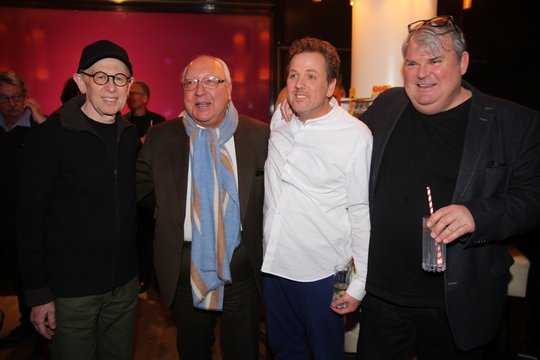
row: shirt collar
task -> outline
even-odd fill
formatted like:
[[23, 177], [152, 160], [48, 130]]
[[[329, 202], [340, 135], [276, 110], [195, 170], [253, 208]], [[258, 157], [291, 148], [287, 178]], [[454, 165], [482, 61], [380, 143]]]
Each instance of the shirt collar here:
[[23, 127], [31, 127], [31, 122], [30, 120], [31, 116], [31, 112], [28, 108], [23, 114], [17, 121], [12, 128], [8, 128], [4, 118], [1, 114], [0, 117], [0, 126], [7, 132], [11, 131], [12, 130], [16, 127], [18, 126]]

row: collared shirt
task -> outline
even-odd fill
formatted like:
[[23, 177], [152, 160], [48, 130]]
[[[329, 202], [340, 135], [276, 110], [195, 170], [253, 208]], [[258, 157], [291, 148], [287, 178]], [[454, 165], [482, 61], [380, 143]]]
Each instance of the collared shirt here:
[[[186, 215], [184, 221], [184, 241], [191, 241], [192, 239], [191, 209], [191, 185], [192, 181], [191, 170], [191, 161], [190, 159], [188, 169], [188, 174], [186, 202]], [[238, 188], [238, 176], [236, 155], [234, 137], [233, 135], [225, 144], [225, 147], [229, 154], [230, 155], [236, 182]]]
[[31, 123], [30, 121], [31, 115], [31, 111], [27, 109], [23, 114], [11, 128], [8, 128], [8, 127], [4, 118], [1, 114], [0, 117], [0, 126], [5, 130], [3, 131], [8, 132], [18, 126], [25, 127], [31, 127]]
[[263, 272], [296, 281], [305, 282], [317, 281], [333, 274], [335, 265], [347, 264], [353, 257], [356, 271], [347, 292], [360, 301], [364, 296], [370, 231], [368, 196], [368, 186], [372, 144], [372, 135], [366, 125], [349, 114], [332, 99], [330, 112], [321, 117], [301, 122], [296, 116], [288, 123], [283, 120], [279, 108], [272, 117], [268, 156], [265, 166], [264, 244]]

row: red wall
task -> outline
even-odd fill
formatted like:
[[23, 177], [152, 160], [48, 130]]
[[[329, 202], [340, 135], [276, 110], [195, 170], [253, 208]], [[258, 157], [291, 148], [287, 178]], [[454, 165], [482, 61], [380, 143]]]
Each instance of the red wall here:
[[29, 90], [29, 95], [40, 102], [46, 114], [54, 111], [60, 104], [59, 98], [63, 84], [76, 70], [82, 48], [95, 40], [107, 39], [117, 43], [126, 49], [133, 65], [135, 78], [147, 82], [151, 90], [149, 109], [162, 114], [168, 119], [176, 117], [183, 109], [183, 99], [180, 77], [185, 66], [195, 55], [208, 54], [222, 58], [229, 66], [233, 80], [233, 100], [240, 113], [247, 114], [265, 121], [269, 121], [270, 101], [270, 19], [264, 16], [165, 13], [61, 10], [10, 8], [0, 8], [0, 71], [13, 70], [24, 80]]

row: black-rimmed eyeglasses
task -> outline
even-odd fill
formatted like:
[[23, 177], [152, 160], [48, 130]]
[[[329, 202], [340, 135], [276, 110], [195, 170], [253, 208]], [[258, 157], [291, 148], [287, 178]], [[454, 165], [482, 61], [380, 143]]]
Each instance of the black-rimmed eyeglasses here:
[[200, 82], [205, 88], [213, 89], [218, 87], [218, 85], [225, 82], [225, 80], [216, 78], [212, 76], [208, 76], [201, 80], [197, 79], [184, 79], [182, 83], [183, 86], [185, 90], [190, 91], [195, 89]]
[[410, 33], [425, 25], [435, 28], [439, 28], [447, 26], [451, 28], [455, 28], [456, 26], [453, 17], [454, 16], [447, 15], [443, 16], [437, 16], [430, 19], [424, 20], [419, 20], [411, 23], [407, 26], [409, 34]]
[[25, 99], [25, 96], [22, 94], [17, 94], [12, 96], [0, 95], [0, 104], [6, 104], [12, 101], [16, 103], [19, 103]]
[[93, 81], [98, 85], [103, 85], [107, 84], [110, 78], [112, 78], [114, 84], [119, 87], [123, 87], [127, 85], [131, 78], [126, 75], [122, 73], [118, 73], [114, 75], [109, 75], [104, 72], [100, 71], [93, 74], [91, 74], [81, 71], [80, 73], [93, 78]]

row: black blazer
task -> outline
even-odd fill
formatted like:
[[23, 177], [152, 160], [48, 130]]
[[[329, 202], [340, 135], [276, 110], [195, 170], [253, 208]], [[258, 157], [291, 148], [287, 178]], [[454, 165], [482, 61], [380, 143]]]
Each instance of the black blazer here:
[[[472, 91], [472, 100], [459, 172], [452, 203], [465, 205], [475, 218], [476, 231], [455, 241], [447, 249], [447, 269], [445, 273], [445, 291], [447, 312], [454, 339], [460, 349], [465, 350], [487, 343], [495, 336], [501, 321], [509, 277], [509, 268], [513, 262], [504, 241], [517, 234], [540, 224], [540, 120], [538, 112], [509, 101], [489, 96], [480, 92], [464, 81], [464, 86]], [[374, 139], [370, 186], [370, 200], [372, 200], [385, 147], [396, 124], [410, 101], [403, 88], [393, 88], [382, 93], [361, 118], [372, 130]], [[367, 280], [369, 293], [369, 272]]]
[[[183, 228], [186, 211], [187, 180], [189, 161], [189, 140], [181, 117], [157, 125], [149, 129], [146, 140], [139, 154], [136, 167], [137, 171], [137, 198], [141, 200], [154, 191], [156, 204], [155, 213], [156, 223], [154, 245], [154, 262], [161, 293], [166, 304], [170, 306], [173, 302], [180, 273], [180, 262], [184, 236]], [[256, 280], [259, 291], [262, 295], [262, 276], [260, 270], [262, 263], [262, 213], [264, 198], [264, 165], [267, 155], [269, 132], [268, 124], [240, 114], [238, 127], [234, 135], [238, 175], [238, 181], [242, 231], [242, 241], [246, 248]]]

